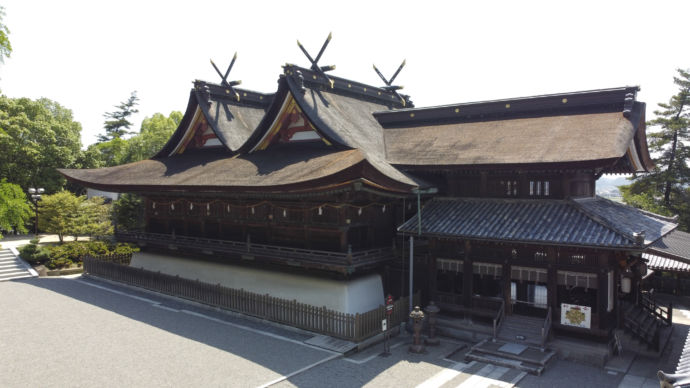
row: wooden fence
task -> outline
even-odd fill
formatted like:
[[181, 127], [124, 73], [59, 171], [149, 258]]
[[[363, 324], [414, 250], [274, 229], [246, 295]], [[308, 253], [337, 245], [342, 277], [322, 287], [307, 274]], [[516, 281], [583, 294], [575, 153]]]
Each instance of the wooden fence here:
[[[381, 305], [377, 308], [364, 313], [350, 314], [301, 303], [294, 300], [289, 300], [226, 287], [202, 282], [128, 266], [129, 260], [118, 255], [87, 257], [83, 258], [85, 273], [98, 277], [131, 285], [217, 307], [234, 311], [264, 319], [347, 340], [358, 342], [381, 332], [381, 324], [385, 316], [385, 306]], [[389, 329], [407, 321], [409, 298], [403, 297], [394, 302], [394, 308], [389, 323]], [[419, 293], [414, 295], [414, 303], [419, 304]]]

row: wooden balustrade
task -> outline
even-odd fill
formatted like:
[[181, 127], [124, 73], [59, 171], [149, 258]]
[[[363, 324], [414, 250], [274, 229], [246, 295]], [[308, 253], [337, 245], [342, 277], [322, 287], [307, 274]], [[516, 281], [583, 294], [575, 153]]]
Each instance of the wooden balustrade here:
[[351, 273], [359, 267], [366, 267], [395, 259], [393, 249], [389, 247], [350, 252], [339, 252], [296, 248], [256, 243], [248, 241], [244, 242], [216, 239], [141, 232], [118, 232], [116, 236], [118, 240], [162, 247], [168, 249], [172, 247], [192, 249], [204, 252], [239, 255], [238, 257], [250, 255], [254, 257], [262, 257], [282, 260], [305, 265], [312, 264], [331, 267], [346, 273]]

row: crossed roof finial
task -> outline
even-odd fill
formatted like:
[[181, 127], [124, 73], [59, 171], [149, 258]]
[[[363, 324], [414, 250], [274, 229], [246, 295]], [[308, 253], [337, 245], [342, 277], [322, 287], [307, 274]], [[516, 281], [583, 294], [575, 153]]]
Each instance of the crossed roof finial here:
[[334, 81], [327, 76], [324, 72], [330, 71], [335, 69], [335, 65], [324, 66], [320, 66], [317, 64], [329, 43], [332, 37], [330, 32], [328, 36], [315, 59], [310, 56], [310, 55], [300, 42], [297, 39], [297, 43], [299, 47], [311, 63], [311, 69], [322, 75], [329, 83], [332, 89], [334, 86]]
[[241, 80], [232, 81], [228, 82], [227, 78], [237, 58], [237, 52], [235, 52], [231, 62], [226, 71], [224, 75], [220, 71], [212, 59], [210, 61], [213, 67], [221, 78], [222, 79], [221, 84], [226, 87], [230, 89], [230, 90], [235, 96], [238, 102], [240, 99], [240, 94], [235, 91], [233, 87], [241, 84]]
[[407, 100], [398, 94], [397, 90], [403, 89], [403, 86], [398, 86], [392, 85], [395, 79], [406, 64], [406, 60], [403, 61], [394, 74], [388, 81], [383, 75], [375, 65], [373, 65], [373, 68], [378, 75], [384, 82], [387, 85], [382, 88], [395, 94], [400, 100], [405, 107]]

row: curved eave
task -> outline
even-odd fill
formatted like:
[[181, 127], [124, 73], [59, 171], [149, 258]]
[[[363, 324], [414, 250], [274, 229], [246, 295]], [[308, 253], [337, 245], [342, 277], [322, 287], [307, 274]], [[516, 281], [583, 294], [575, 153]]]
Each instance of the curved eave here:
[[646, 104], [641, 102], [636, 102], [631, 120], [635, 126], [636, 130], [634, 137], [635, 148], [638, 154], [639, 159], [642, 163], [642, 167], [644, 168], [644, 172], [649, 172], [654, 169], [655, 165], [650, 155], [646, 135]]
[[[394, 194], [403, 195], [411, 193], [414, 186], [403, 184], [386, 176], [364, 159], [358, 151], [346, 151], [344, 156], [326, 160], [328, 164], [339, 162], [343, 167], [323, 175], [313, 175], [302, 180], [298, 178], [291, 182], [283, 183], [285, 181], [280, 173], [266, 184], [231, 184], [240, 181], [230, 178], [227, 184], [219, 184], [215, 171], [209, 171], [202, 162], [201, 169], [194, 171], [182, 179], [167, 171], [172, 170], [169, 166], [155, 166], [154, 170], [160, 170], [148, 174], [142, 171], [151, 170], [150, 164], [158, 161], [151, 160], [132, 163], [125, 165], [101, 169], [80, 170], [76, 169], [59, 169], [58, 171], [69, 180], [83, 186], [111, 192], [198, 192], [249, 193], [300, 193], [329, 191], [359, 182], [372, 190]], [[267, 181], [263, 178], [265, 173], [260, 171], [256, 183]], [[322, 172], [323, 168], [316, 166], [307, 170]], [[232, 169], [232, 165], [222, 165], [221, 169]], [[196, 166], [189, 168], [182, 168], [183, 172], [200, 167]], [[208, 176], [202, 176], [205, 169]], [[127, 179], [131, 182], [122, 182]], [[231, 157], [226, 160], [236, 159]]]
[[170, 138], [159, 152], [154, 155], [151, 159], [158, 159], [166, 157], [170, 155], [184, 137], [187, 130], [192, 123], [198, 106], [197, 98], [193, 89], [190, 93], [188, 104], [184, 115], [179, 125]]

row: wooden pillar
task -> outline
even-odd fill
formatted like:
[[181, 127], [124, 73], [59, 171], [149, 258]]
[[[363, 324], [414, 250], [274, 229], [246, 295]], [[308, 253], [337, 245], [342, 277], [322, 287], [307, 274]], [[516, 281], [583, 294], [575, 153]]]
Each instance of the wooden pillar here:
[[488, 192], [487, 173], [483, 171], [480, 174], [480, 196], [482, 197], [486, 197]]
[[428, 259], [427, 262], [428, 268], [427, 272], [428, 292], [428, 296], [430, 301], [435, 300], [436, 296], [437, 284], [437, 267], [436, 258], [438, 257], [437, 252], [435, 248], [435, 239], [432, 238], [430, 242]]
[[607, 308], [608, 302], [608, 278], [606, 268], [601, 268], [597, 274], [597, 310], [599, 318], [599, 329], [605, 329], [609, 327]]
[[511, 291], [511, 268], [510, 261], [506, 259], [503, 264], [502, 273], [503, 296], [504, 300], [505, 312], [507, 314], [512, 314]]
[[341, 229], [340, 233], [340, 248], [341, 252], [346, 252], [347, 250], [347, 246], [348, 242], [347, 237], [347, 230], [350, 228], [344, 228], [346, 229]]
[[549, 264], [547, 268], [547, 300], [548, 306], [550, 306], [552, 310], [552, 314], [555, 314], [557, 309], [559, 308], [557, 295], [558, 289], [558, 281], [557, 270], [553, 264]]
[[564, 175], [562, 179], [562, 186], [563, 198], [567, 198], [571, 196], [570, 189], [571, 175]]
[[469, 308], [472, 304], [473, 284], [473, 263], [471, 249], [471, 244], [469, 240], [465, 240], [464, 244], [465, 256], [463, 262], [463, 293], [462, 297], [464, 306]]
[[428, 290], [427, 296], [430, 301], [436, 299], [436, 256], [432, 249], [427, 256], [427, 292]]
[[528, 198], [529, 196], [529, 181], [525, 173], [521, 172], [518, 176], [519, 180], [519, 190], [518, 194], [520, 198]]

